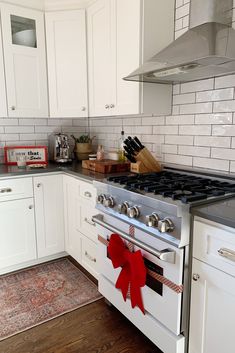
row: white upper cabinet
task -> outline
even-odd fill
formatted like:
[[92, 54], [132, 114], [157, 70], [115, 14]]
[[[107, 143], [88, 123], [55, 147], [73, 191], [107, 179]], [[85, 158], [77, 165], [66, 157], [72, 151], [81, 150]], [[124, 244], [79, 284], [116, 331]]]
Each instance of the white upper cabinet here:
[[169, 44], [173, 40], [174, 30], [174, 0], [98, 0], [96, 3], [90, 6], [87, 11], [88, 19], [88, 63], [89, 85], [89, 107], [91, 116], [135, 114], [171, 114], [171, 109], [172, 85], [148, 84], [124, 81], [123, 78], [136, 69], [152, 56]]
[[44, 25], [44, 17], [42, 12], [6, 4], [1, 3], [1, 9], [3, 44], [5, 64], [6, 83], [8, 106], [8, 115], [11, 117], [48, 117], [48, 112], [47, 81], [46, 66], [45, 40]]
[[0, 117], [7, 117], [8, 115], [7, 107], [6, 92], [5, 77], [4, 66], [3, 51], [2, 40], [2, 36], [1, 25], [0, 27]]
[[115, 103], [114, 99], [115, 95], [115, 84], [114, 80], [115, 76], [114, 57], [114, 48], [115, 34], [114, 30], [115, 26], [114, 17], [114, 0], [100, 0], [87, 9], [88, 47], [88, 66], [89, 88], [89, 112], [90, 116], [101, 116], [110, 115], [110, 105]]
[[50, 117], [88, 117], [87, 86], [87, 68], [86, 45], [86, 23], [85, 10], [74, 10], [72, 11], [62, 11], [46, 13], [46, 25], [47, 47], [48, 69], [50, 113]]

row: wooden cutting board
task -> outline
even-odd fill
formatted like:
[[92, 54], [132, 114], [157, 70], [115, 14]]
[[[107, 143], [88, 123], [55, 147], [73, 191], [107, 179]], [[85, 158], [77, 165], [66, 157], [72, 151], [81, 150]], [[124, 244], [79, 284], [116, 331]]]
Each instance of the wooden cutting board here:
[[106, 159], [106, 160], [99, 161], [95, 160], [83, 160], [82, 163], [82, 167], [86, 169], [88, 169], [95, 172], [106, 174], [117, 173], [126, 172], [130, 171], [130, 162], [122, 162], [111, 160]]

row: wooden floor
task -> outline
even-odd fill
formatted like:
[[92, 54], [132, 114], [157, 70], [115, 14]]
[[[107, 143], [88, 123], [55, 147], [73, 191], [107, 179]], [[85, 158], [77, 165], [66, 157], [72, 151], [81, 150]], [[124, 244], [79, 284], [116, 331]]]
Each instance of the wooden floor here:
[[105, 303], [103, 299], [64, 315], [0, 342], [0, 352], [3, 353], [133, 353], [161, 353], [152, 343], [121, 314], [113, 307], [108, 307]]

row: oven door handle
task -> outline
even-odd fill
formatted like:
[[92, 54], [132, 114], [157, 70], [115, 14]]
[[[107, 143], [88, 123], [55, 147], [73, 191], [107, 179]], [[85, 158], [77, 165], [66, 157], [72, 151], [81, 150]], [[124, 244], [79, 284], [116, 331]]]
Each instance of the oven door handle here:
[[162, 261], [164, 261], [170, 263], [175, 263], [175, 251], [174, 251], [170, 249], [165, 249], [160, 251], [153, 248], [136, 239], [121, 231], [109, 224], [103, 221], [103, 215], [99, 214], [92, 217], [92, 221], [101, 226], [112, 232], [117, 234], [122, 238], [126, 240], [144, 250], [150, 253]]

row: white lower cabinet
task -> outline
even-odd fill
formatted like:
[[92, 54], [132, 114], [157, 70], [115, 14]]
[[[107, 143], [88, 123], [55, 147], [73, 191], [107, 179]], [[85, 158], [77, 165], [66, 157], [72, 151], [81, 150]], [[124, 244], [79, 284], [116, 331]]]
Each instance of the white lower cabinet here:
[[[235, 306], [235, 278], [232, 274], [235, 264], [234, 260], [221, 256], [218, 250], [225, 249], [229, 253], [234, 251], [235, 247], [235, 230], [212, 222], [196, 221], [194, 227], [194, 243], [193, 254], [192, 277], [191, 307], [190, 318], [189, 353], [231, 353], [234, 345], [234, 328]], [[206, 258], [209, 263], [204, 263]]]
[[64, 222], [63, 199], [63, 177], [60, 173], [59, 175], [53, 175], [37, 177], [34, 178], [35, 213], [36, 219], [37, 248], [39, 258], [59, 253], [64, 251]]
[[0, 202], [0, 222], [1, 226], [0, 237], [0, 273], [5, 268], [36, 259], [36, 244], [35, 229], [34, 206], [34, 201], [32, 197], [24, 199]]
[[64, 176], [63, 182], [64, 190], [65, 229], [65, 246], [66, 252], [70, 255], [95, 277], [98, 277], [96, 260], [97, 256], [97, 237], [95, 225], [91, 217], [97, 213], [97, 212], [94, 206], [96, 195], [96, 191], [92, 184], [81, 181], [73, 177], [68, 176]]

